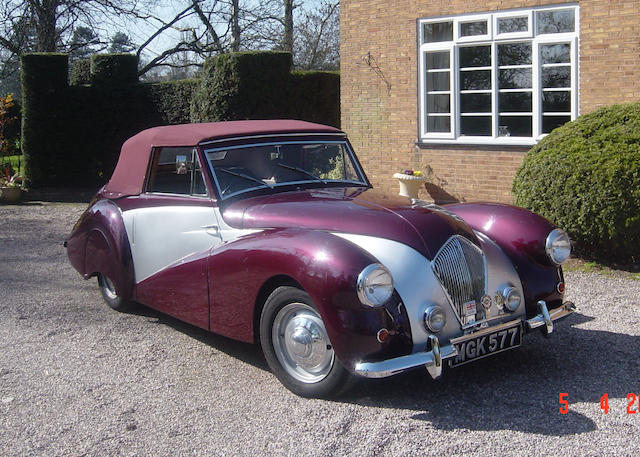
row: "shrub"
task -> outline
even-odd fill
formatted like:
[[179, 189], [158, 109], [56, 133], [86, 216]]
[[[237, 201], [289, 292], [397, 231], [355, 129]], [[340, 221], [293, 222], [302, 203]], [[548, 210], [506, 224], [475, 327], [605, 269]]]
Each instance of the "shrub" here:
[[91, 59], [82, 59], [74, 62], [71, 67], [70, 77], [69, 77], [71, 85], [85, 85], [91, 83]]
[[17, 147], [17, 143], [20, 135], [20, 106], [14, 99], [11, 93], [4, 97], [0, 96], [0, 157], [19, 154]]
[[22, 145], [25, 162], [25, 173], [33, 186], [46, 185], [55, 181], [56, 170], [61, 167], [61, 158], [67, 150], [68, 136], [73, 133], [66, 130], [68, 126], [64, 122], [65, 105], [59, 95], [68, 85], [68, 61], [67, 54], [45, 53], [22, 54], [21, 60], [22, 104], [23, 102]]
[[516, 174], [513, 186], [516, 204], [526, 207], [546, 217], [567, 230], [576, 244], [578, 251], [608, 261], [627, 264], [637, 264], [640, 260], [640, 156], [640, 102], [606, 107], [581, 117], [555, 130], [530, 150]]
[[138, 59], [136, 55], [128, 54], [98, 54], [92, 56], [90, 66], [92, 83], [97, 84], [113, 85], [132, 84], [138, 82], [137, 68], [138, 64]]
[[307, 71], [303, 72], [294, 72], [291, 77], [291, 86], [289, 92], [290, 99], [296, 101], [289, 104], [289, 113], [288, 117], [340, 127], [340, 77], [338, 72], [316, 71]]
[[196, 91], [192, 102], [191, 119], [195, 122], [247, 119], [281, 118], [288, 105], [289, 99], [287, 91], [290, 76], [291, 54], [283, 52], [240, 52], [220, 55], [209, 59], [205, 62], [200, 85]]

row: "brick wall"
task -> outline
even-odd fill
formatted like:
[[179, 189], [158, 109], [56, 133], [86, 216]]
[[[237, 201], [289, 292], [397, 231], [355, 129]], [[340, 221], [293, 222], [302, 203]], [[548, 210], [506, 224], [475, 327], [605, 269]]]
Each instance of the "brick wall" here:
[[[417, 89], [417, 50], [416, 19], [422, 18], [567, 3], [555, 1], [488, 1], [475, 3], [462, 0], [346, 0], [341, 3], [341, 95], [342, 129], [347, 132], [374, 186], [397, 190], [398, 184], [390, 175], [404, 168], [432, 170], [433, 182], [420, 196], [438, 201], [455, 200], [467, 201], [484, 200], [511, 202], [511, 185], [514, 175], [528, 147], [416, 146], [418, 114]], [[640, 100], [640, 0], [585, 0], [577, 2], [580, 6], [579, 65], [579, 107], [581, 115], [608, 104]]]

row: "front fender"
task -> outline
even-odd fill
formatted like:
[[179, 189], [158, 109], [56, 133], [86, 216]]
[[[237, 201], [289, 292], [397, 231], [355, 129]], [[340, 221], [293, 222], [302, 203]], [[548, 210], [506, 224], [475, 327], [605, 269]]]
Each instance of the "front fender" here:
[[498, 244], [513, 263], [521, 280], [527, 308], [527, 317], [532, 317], [538, 313], [537, 304], [538, 300], [545, 300], [552, 307], [561, 306], [563, 294], [559, 293], [556, 287], [559, 281], [564, 281], [561, 268], [553, 265], [546, 255], [545, 246], [546, 237], [556, 227], [546, 219], [526, 209], [504, 204], [490, 203], [464, 203], [460, 204], [446, 205], [445, 207], [463, 219], [474, 229], [481, 232]]
[[134, 283], [133, 263], [130, 251], [129, 243], [121, 212], [118, 206], [110, 200], [103, 199], [97, 201], [88, 208], [77, 223], [67, 241], [67, 254], [74, 268], [87, 279], [99, 273], [107, 276], [112, 280], [117, 294], [124, 299], [132, 299]]
[[[253, 341], [255, 323], [259, 322], [260, 303], [258, 299], [262, 286], [275, 277], [287, 277], [299, 284], [310, 296], [323, 320], [336, 355], [346, 367], [352, 369], [355, 363], [366, 358], [382, 357], [390, 351], [410, 351], [410, 345], [403, 345], [400, 340], [405, 339], [405, 334], [400, 335], [401, 317], [395, 317], [383, 308], [371, 309], [362, 305], [357, 297], [356, 283], [359, 273], [368, 265], [377, 261], [373, 256], [349, 242], [328, 232], [294, 229], [280, 229], [257, 232], [214, 248], [209, 261], [211, 292], [211, 331], [247, 341]], [[381, 344], [376, 337], [378, 331], [384, 327], [391, 331], [393, 337]], [[397, 293], [392, 300], [400, 301]]]

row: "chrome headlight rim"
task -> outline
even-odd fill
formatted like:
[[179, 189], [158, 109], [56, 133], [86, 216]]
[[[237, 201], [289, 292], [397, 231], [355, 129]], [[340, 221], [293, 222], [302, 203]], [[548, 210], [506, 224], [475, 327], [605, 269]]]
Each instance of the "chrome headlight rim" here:
[[[545, 249], [547, 256], [554, 265], [560, 266], [571, 256], [571, 243], [570, 238], [567, 232], [559, 228], [556, 228], [550, 232], [545, 241]], [[558, 250], [563, 250], [560, 255], [558, 255]]]
[[[431, 305], [426, 308], [424, 315], [424, 321], [425, 325], [430, 332], [435, 333], [439, 333], [446, 325], [446, 313], [443, 308], [437, 305]], [[433, 324], [433, 319], [437, 313], [440, 313], [442, 317], [442, 323], [439, 327]]]
[[[362, 270], [358, 276], [356, 285], [358, 298], [362, 304], [374, 308], [380, 307], [387, 303], [393, 294], [394, 287], [393, 278], [389, 270], [383, 265], [379, 263], [375, 263], [369, 265]], [[387, 275], [389, 280], [387, 285], [383, 284], [378, 284], [374, 286], [383, 286], [386, 290], [383, 294], [377, 297], [370, 292], [367, 288], [372, 286], [366, 282], [377, 272], [381, 272], [383, 275]]]
[[[503, 306], [507, 311], [511, 312], [515, 312], [520, 306], [522, 302], [522, 296], [516, 288], [512, 286], [508, 286], [502, 290], [502, 294], [504, 302], [503, 301]], [[513, 305], [511, 299], [517, 297], [517, 304]]]

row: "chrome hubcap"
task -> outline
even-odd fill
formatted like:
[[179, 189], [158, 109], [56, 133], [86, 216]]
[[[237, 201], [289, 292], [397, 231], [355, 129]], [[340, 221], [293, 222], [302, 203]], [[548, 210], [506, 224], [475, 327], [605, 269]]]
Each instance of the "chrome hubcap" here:
[[100, 278], [101, 285], [104, 289], [105, 293], [110, 299], [114, 299], [118, 298], [117, 293], [116, 295], [115, 287], [113, 283], [110, 279], [103, 275], [101, 275]]
[[319, 382], [327, 376], [333, 364], [334, 358], [334, 352], [331, 346], [323, 323], [320, 317], [312, 307], [302, 303], [291, 303], [282, 308], [275, 317], [272, 329], [272, 340], [277, 358], [286, 371], [297, 380], [307, 383]]

